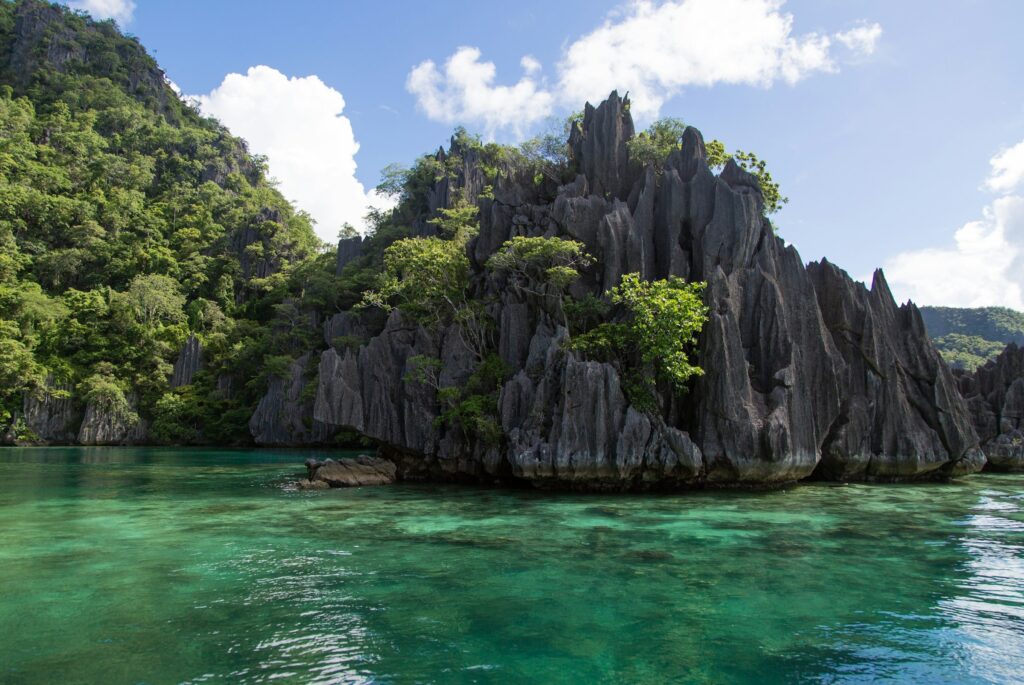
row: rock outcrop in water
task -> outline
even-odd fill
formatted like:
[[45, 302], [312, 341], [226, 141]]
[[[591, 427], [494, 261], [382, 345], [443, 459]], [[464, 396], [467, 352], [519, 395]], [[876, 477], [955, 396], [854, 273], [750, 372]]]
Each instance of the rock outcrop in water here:
[[386, 485], [396, 481], [396, 466], [392, 461], [378, 457], [362, 455], [355, 458], [337, 460], [329, 459], [322, 461], [308, 459], [305, 464], [307, 469], [307, 478], [299, 481], [297, 486], [303, 489], [323, 489], [335, 487], [353, 487]]
[[[480, 207], [480, 232], [467, 248], [474, 268], [473, 295], [490, 299], [499, 355], [514, 371], [499, 396], [501, 440], [486, 443], [440, 424], [436, 390], [409, 379], [410, 357], [425, 355], [442, 360], [441, 387], [463, 384], [474, 367], [453, 329], [431, 333], [393, 313], [382, 330], [358, 348], [335, 346], [321, 354], [314, 418], [328, 425], [355, 430], [382, 443], [381, 453], [396, 462], [403, 477], [529, 482], [541, 486], [595, 489], [638, 489], [708, 484], [737, 485], [769, 484], [809, 478], [887, 480], [945, 477], [976, 471], [984, 464], [971, 416], [951, 374], [930, 343], [915, 305], [897, 306], [880, 271], [869, 290], [826, 261], [805, 266], [795, 249], [778, 238], [765, 214], [758, 179], [730, 161], [717, 176], [708, 166], [702, 134], [690, 127], [663, 169], [641, 168], [630, 160], [627, 142], [634, 132], [627, 101], [614, 94], [597, 108], [587, 105], [582, 126], [569, 139], [578, 176], [546, 198], [535, 183], [500, 175], [491, 197], [482, 197], [469, 155], [455, 183]], [[564, 347], [569, 335], [559, 309], [517, 290], [482, 269], [487, 258], [513, 236], [565, 237], [581, 241], [598, 262], [573, 286], [572, 295], [602, 294], [631, 271], [649, 279], [677, 276], [706, 283], [710, 317], [699, 342], [698, 363], [706, 372], [686, 395], [663, 394], [660, 411], [651, 413], [630, 405], [614, 365], [586, 360]], [[447, 178], [430, 192], [445, 207], [453, 183]], [[342, 331], [360, 325], [350, 313], [327, 326]]]
[[988, 466], [994, 470], [1013, 471], [1024, 470], [1024, 349], [1011, 342], [1004, 351], [994, 360], [977, 369], [973, 374], [962, 372], [958, 373], [959, 388], [966, 400], [972, 420], [988, 460]]
[[[825, 322], [842, 362], [839, 384], [842, 408], [822, 446], [820, 475], [832, 479], [870, 478], [887, 480], [912, 477], [937, 470], [953, 475], [975, 471], [984, 466], [984, 457], [977, 448], [977, 440], [953, 376], [929, 340], [919, 311], [912, 303], [897, 307], [881, 271], [876, 271], [870, 291], [827, 261], [807, 265]], [[950, 455], [961, 455], [959, 460], [950, 461]]]

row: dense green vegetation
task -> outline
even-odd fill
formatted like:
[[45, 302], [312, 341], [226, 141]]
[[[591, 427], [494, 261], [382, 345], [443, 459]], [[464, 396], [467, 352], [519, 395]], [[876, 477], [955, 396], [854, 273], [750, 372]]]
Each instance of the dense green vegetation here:
[[1005, 307], [969, 308], [921, 307], [921, 312], [930, 336], [944, 358], [951, 366], [971, 370], [996, 357], [1009, 342], [1024, 346], [1024, 314]]
[[560, 297], [567, 287], [579, 277], [580, 271], [593, 263], [593, 258], [585, 252], [585, 245], [575, 240], [517, 236], [506, 242], [487, 260], [486, 269], [505, 276], [509, 285], [521, 291], [544, 297]]
[[632, 402], [639, 407], [654, 409], [655, 379], [670, 384], [676, 391], [685, 392], [689, 380], [694, 376], [703, 374], [703, 370], [691, 362], [689, 354], [693, 350], [708, 315], [708, 309], [703, 300], [704, 283], [688, 283], [679, 277], [643, 282], [637, 273], [625, 274], [620, 284], [606, 293], [612, 305], [621, 308], [623, 316], [602, 323], [572, 340], [571, 347], [591, 357], [616, 364], [622, 372], [624, 387]]
[[965, 308], [939, 307], [925, 306], [920, 309], [930, 336], [940, 337], [950, 334], [970, 335], [1004, 343], [1015, 342], [1019, 345], [1024, 345], [1024, 313], [1003, 307]]
[[967, 336], [959, 334], [949, 334], [935, 339], [934, 343], [942, 356], [952, 367], [973, 370], [999, 355], [1005, 347], [1004, 342], [992, 341], [976, 336]]
[[[565, 319], [589, 318], [594, 323], [570, 341], [569, 348], [588, 356], [615, 364], [623, 375], [625, 390], [635, 405], [649, 411], [657, 411], [655, 381], [663, 381], [678, 392], [685, 392], [689, 378], [704, 373], [688, 357], [708, 316], [702, 295], [705, 283], [689, 283], [677, 277], [650, 282], [641, 280], [638, 274], [626, 274], [620, 284], [606, 293], [607, 302], [591, 296], [578, 301], [564, 295], [566, 289], [592, 261], [580, 242], [556, 238], [517, 237], [505, 242], [487, 261], [485, 270], [504, 279], [505, 286], [523, 295], [539, 298], [539, 306], [550, 307], [552, 302]], [[398, 310], [436, 331], [452, 325], [478, 360], [466, 383], [447, 386], [441, 384], [442, 361], [438, 358], [419, 356], [412, 359], [409, 379], [435, 388], [442, 406], [439, 424], [461, 428], [466, 435], [492, 444], [500, 438], [498, 419], [498, 392], [511, 371], [498, 356], [490, 333], [495, 325], [487, 313], [485, 299], [469, 297], [468, 264], [461, 249], [452, 249], [458, 240], [429, 237], [401, 239], [386, 249], [378, 289], [367, 291], [363, 305]]]
[[429, 326], [439, 326], [460, 317], [464, 309], [470, 305], [466, 291], [471, 268], [462, 241], [431, 236], [398, 240], [385, 250], [382, 270], [377, 277], [376, 288], [365, 292], [360, 307], [375, 306], [388, 311], [398, 307], [412, 319]]
[[[476, 360], [470, 375], [464, 383], [446, 386], [441, 384], [442, 361], [438, 358], [419, 356], [412, 360], [409, 378], [436, 389], [441, 408], [438, 424], [461, 429], [467, 437], [494, 444], [500, 437], [497, 409], [499, 390], [511, 371], [498, 355], [492, 333], [496, 326], [487, 309], [488, 299], [472, 294], [469, 265], [464, 243], [477, 232], [473, 214], [456, 208], [441, 213], [442, 237], [431, 236], [399, 239], [384, 250], [383, 269], [376, 279], [376, 288], [367, 290], [359, 308], [376, 307], [388, 311], [397, 308], [407, 316], [439, 334], [446, 330], [456, 335]], [[552, 297], [556, 307], [560, 304], [562, 293], [590, 261], [579, 242], [554, 238], [516, 237], [503, 245], [487, 262], [485, 271], [504, 278], [509, 287], [543, 298]]]
[[[263, 161], [246, 153], [245, 145], [213, 120], [203, 118], [174, 96], [151, 59], [134, 40], [121, 36], [110, 23], [97, 23], [43, 2], [0, 2], [0, 79], [0, 379], [0, 424], [20, 408], [23, 392], [43, 393], [52, 384], [77, 387], [79, 398], [128, 418], [153, 418], [156, 406], [186, 402], [208, 441], [244, 440], [246, 421], [266, 381], [266, 358], [294, 353], [303, 335], [269, 335], [288, 297], [300, 294], [312, 275], [303, 266], [321, 249], [307, 216], [296, 212], [266, 180]], [[172, 363], [189, 332], [199, 335], [207, 350], [206, 370], [189, 389], [172, 392], [167, 385]], [[40, 36], [15, 35], [15, 18], [33, 17]], [[187, 438], [168, 429], [162, 433], [168, 440]]]

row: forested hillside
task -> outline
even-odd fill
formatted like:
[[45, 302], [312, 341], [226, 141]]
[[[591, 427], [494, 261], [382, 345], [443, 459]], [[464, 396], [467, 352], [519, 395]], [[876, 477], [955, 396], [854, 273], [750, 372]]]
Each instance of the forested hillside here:
[[971, 308], [932, 307], [921, 307], [921, 312], [930, 335], [946, 361], [955, 367], [972, 370], [999, 355], [1009, 342], [1024, 346], [1024, 313], [1003, 307]]
[[[159, 68], [134, 39], [122, 36], [111, 22], [96, 22], [66, 9], [35, 0], [2, 1], [0, 11], [0, 424], [14, 424], [7, 437], [33, 438], [21, 414], [32, 403], [65, 402], [67, 414], [86, 415], [85, 437], [123, 438], [149, 424], [157, 440], [198, 439], [227, 442], [247, 439], [246, 424], [276, 359], [305, 344], [312, 327], [275, 328], [277, 322], [296, 320], [294, 312], [282, 312], [289, 298], [301, 293], [317, 268], [321, 248], [307, 216], [295, 211], [266, 179], [264, 161], [247, 153], [246, 145], [213, 120], [202, 117], [175, 96]], [[171, 389], [172, 365], [190, 334], [202, 343], [204, 368], [186, 388]]]

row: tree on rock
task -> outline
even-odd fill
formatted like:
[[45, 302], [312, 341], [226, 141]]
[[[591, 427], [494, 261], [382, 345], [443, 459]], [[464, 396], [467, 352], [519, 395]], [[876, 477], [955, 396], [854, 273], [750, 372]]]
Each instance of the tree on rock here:
[[642, 372], [644, 368], [653, 368], [656, 378], [669, 383], [678, 391], [685, 391], [689, 379], [703, 374], [703, 370], [692, 362], [689, 356], [707, 319], [708, 309], [703, 300], [704, 283], [689, 283], [678, 277], [644, 282], [637, 273], [623, 275], [621, 283], [606, 293], [612, 304], [624, 308], [623, 320], [603, 323], [571, 341], [570, 347], [592, 357], [617, 364], [623, 372], [625, 388], [632, 402], [648, 409], [654, 409], [650, 378]]
[[[652, 165], [659, 173], [673, 151], [681, 149], [681, 137], [688, 126], [679, 118], [663, 118], [653, 123], [645, 130], [627, 142], [627, 148], [631, 159], [643, 166]], [[732, 158], [740, 167], [756, 176], [760, 186], [766, 213], [770, 214], [778, 212], [789, 199], [782, 195], [778, 184], [767, 169], [766, 162], [757, 157], [755, 153], [738, 150], [730, 154], [722, 141], [715, 139], [706, 144], [706, 160], [710, 168], [720, 170]]]
[[555, 238], [516, 236], [502, 245], [488, 260], [485, 266], [489, 271], [506, 274], [513, 286], [531, 293], [544, 296], [558, 296], [580, 276], [580, 270], [590, 265], [593, 260], [585, 251], [583, 244], [577, 241]]

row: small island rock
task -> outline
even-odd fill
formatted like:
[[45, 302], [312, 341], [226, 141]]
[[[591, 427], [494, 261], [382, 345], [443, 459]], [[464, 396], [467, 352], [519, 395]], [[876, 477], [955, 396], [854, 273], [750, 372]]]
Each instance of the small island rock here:
[[394, 463], [382, 458], [366, 455], [361, 455], [353, 459], [344, 459], [340, 460], [328, 459], [322, 462], [312, 459], [306, 461], [308, 478], [298, 482], [301, 489], [324, 489], [330, 487], [348, 487], [385, 485], [393, 483], [396, 478], [396, 467]]

